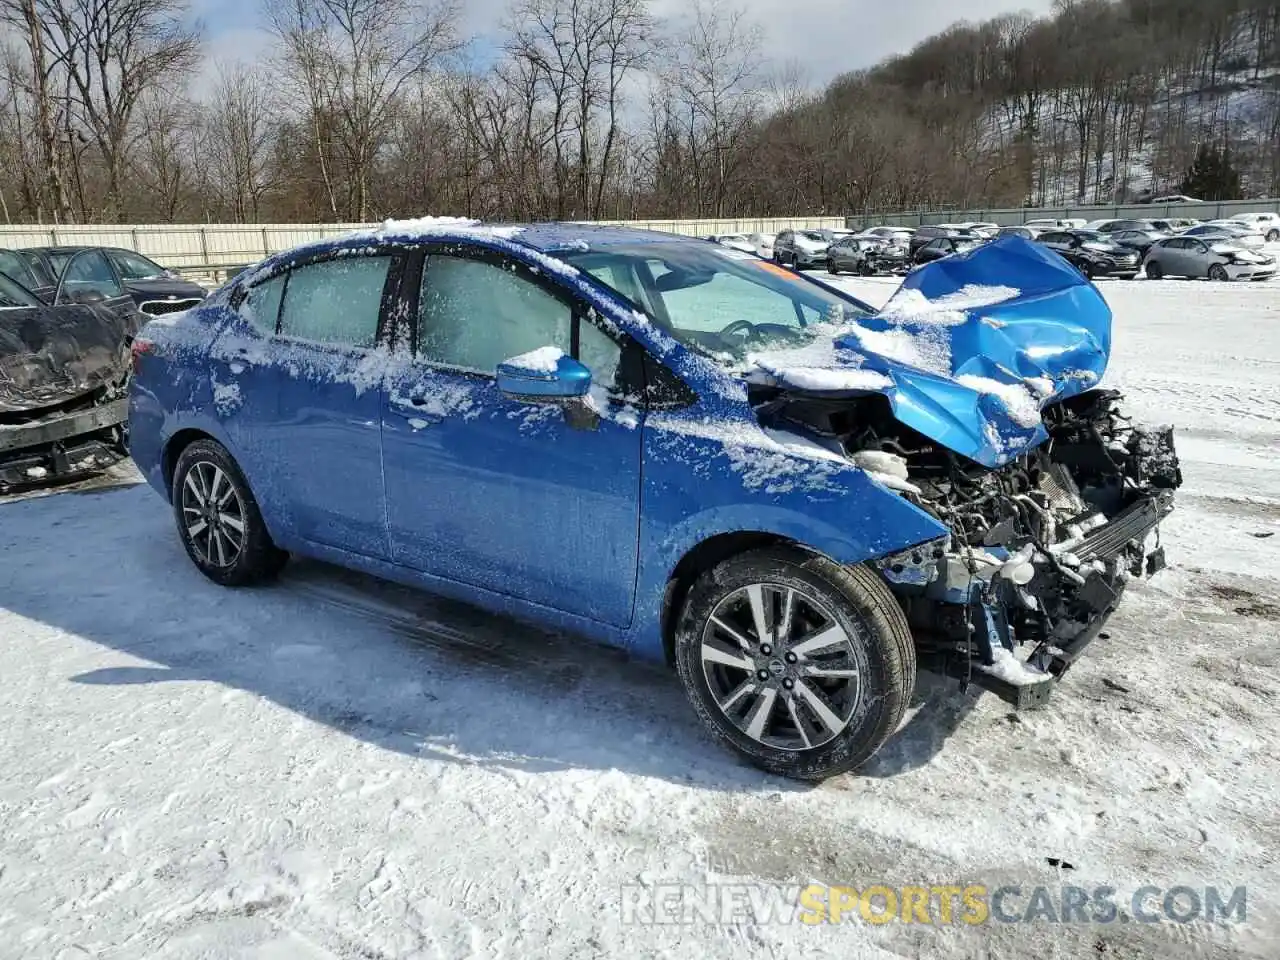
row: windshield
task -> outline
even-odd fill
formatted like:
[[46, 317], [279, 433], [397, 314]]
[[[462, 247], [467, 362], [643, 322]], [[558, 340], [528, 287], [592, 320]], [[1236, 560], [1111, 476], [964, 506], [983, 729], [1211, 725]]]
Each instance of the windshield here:
[[1113, 238], [1106, 234], [1096, 231], [1080, 230], [1073, 233], [1076, 237], [1086, 242], [1105, 243], [1111, 243]]
[[41, 306], [41, 302], [20, 284], [4, 273], [0, 273], [0, 308], [29, 307]]
[[569, 250], [555, 253], [622, 297], [659, 327], [687, 346], [728, 364], [745, 359], [747, 353], [778, 345], [800, 345], [814, 338], [818, 324], [841, 324], [873, 313], [869, 306], [771, 263], [715, 246], [684, 242], [643, 243], [612, 245], [587, 251]]

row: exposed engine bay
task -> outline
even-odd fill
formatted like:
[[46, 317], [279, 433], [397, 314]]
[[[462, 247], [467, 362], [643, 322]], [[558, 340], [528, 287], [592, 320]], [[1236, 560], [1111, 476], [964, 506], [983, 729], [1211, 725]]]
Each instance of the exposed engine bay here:
[[1117, 391], [1095, 389], [1044, 407], [1044, 423], [1050, 439], [994, 469], [973, 462], [896, 421], [882, 396], [825, 399], [782, 393], [756, 407], [763, 420], [782, 426], [798, 425], [828, 442], [886, 486], [934, 516], [952, 532], [949, 536], [882, 559], [878, 566], [908, 615], [923, 662], [982, 685], [1021, 706], [1037, 703], [1097, 635], [1132, 577], [1150, 576], [1165, 565], [1156, 525], [1173, 509], [1173, 493], [1182, 481], [1171, 428], [1138, 427], [1121, 413]]

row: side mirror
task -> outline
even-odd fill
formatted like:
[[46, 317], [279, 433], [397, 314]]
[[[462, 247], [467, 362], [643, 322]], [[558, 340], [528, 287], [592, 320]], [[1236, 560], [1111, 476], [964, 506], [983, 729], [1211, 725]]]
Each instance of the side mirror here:
[[502, 393], [512, 398], [533, 401], [577, 398], [587, 395], [591, 382], [591, 371], [578, 361], [551, 347], [546, 347], [502, 362], [496, 368], [497, 386]]

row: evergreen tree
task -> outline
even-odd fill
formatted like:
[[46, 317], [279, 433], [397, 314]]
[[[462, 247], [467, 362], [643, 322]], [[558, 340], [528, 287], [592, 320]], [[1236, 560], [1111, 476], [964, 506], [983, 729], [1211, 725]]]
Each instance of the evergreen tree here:
[[1215, 201], [1240, 199], [1241, 194], [1241, 180], [1239, 172], [1232, 164], [1229, 151], [1224, 151], [1212, 144], [1201, 144], [1181, 186], [1182, 193], [1199, 199]]

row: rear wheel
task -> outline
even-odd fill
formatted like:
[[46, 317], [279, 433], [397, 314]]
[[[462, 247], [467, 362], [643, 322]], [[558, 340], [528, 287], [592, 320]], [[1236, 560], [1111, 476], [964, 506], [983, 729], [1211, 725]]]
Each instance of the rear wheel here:
[[1229, 275], [1222, 264], [1216, 263], [1210, 266], [1208, 272], [1208, 279], [1212, 281], [1221, 282], [1225, 282], [1230, 280]]
[[675, 652], [678, 671], [697, 714], [715, 738], [761, 768], [791, 778], [818, 780], [853, 769], [868, 760], [898, 726], [912, 694], [916, 674], [915, 651], [908, 625], [893, 595], [873, 571], [865, 567], [846, 568], [826, 558], [789, 548], [769, 548], [733, 557], [702, 576], [693, 586], [677, 627]]
[[1145, 272], [1148, 279], [1155, 280], [1163, 279], [1165, 274], [1162, 265], [1157, 261], [1150, 261], [1145, 266]]
[[265, 526], [255, 499], [242, 473], [226, 449], [213, 440], [197, 440], [183, 450], [175, 467], [171, 497], [180, 536], [190, 558], [209, 579], [225, 586], [240, 586], [266, 581], [276, 577], [289, 556], [275, 546]]
[[1267, 231], [1266, 238], [1267, 242], [1275, 243], [1280, 241], [1280, 228], [1274, 228]]

